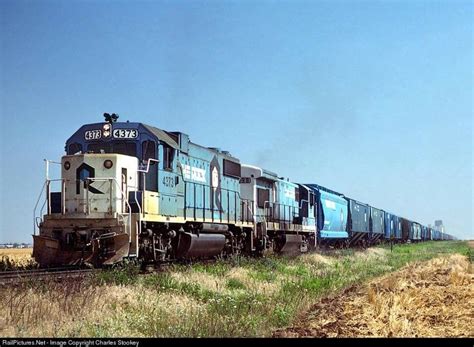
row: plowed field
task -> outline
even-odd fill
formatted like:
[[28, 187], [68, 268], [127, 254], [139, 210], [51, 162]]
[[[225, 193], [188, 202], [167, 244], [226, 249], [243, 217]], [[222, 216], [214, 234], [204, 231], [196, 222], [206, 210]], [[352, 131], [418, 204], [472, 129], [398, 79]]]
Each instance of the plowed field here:
[[364, 284], [350, 287], [336, 296], [323, 298], [315, 305], [292, 327], [278, 330], [273, 333], [273, 337], [442, 337], [474, 337], [474, 282], [473, 265], [466, 256], [455, 254], [434, 259], [426, 262], [411, 264], [400, 270]]

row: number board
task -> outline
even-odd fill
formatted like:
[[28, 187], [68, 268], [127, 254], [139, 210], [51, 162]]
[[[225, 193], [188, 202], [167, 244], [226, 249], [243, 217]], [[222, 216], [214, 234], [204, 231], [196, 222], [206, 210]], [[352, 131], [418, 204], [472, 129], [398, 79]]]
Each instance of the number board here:
[[84, 137], [85, 135], [85, 140], [93, 140], [100, 139], [102, 134], [100, 130], [88, 130], [90, 131], [86, 131]]
[[135, 129], [114, 129], [113, 132], [113, 136], [114, 138], [118, 138], [133, 139], [138, 137], [138, 131]]

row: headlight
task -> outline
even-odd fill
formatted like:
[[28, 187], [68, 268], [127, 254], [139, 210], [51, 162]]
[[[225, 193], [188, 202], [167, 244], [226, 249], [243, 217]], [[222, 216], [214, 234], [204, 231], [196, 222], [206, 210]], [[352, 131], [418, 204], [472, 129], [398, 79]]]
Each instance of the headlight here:
[[113, 164], [114, 163], [110, 160], [105, 160], [103, 166], [104, 164], [104, 167], [108, 169], [112, 168]]
[[64, 168], [65, 170], [69, 170], [71, 165], [69, 161], [65, 161], [67, 162], [64, 162]]
[[110, 124], [106, 123], [108, 124], [104, 124], [103, 126], [103, 130], [107, 131], [110, 130]]
[[110, 131], [105, 130], [104, 132], [103, 130], [103, 136], [106, 138], [110, 136]]

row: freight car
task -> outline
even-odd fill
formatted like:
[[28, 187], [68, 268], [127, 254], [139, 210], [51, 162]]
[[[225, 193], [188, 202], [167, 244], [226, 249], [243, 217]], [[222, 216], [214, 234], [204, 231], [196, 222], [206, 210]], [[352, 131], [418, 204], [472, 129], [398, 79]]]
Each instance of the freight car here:
[[384, 236], [385, 240], [390, 240], [394, 242], [399, 242], [402, 240], [401, 231], [401, 222], [398, 216], [388, 212], [384, 212], [384, 229], [385, 231]]
[[348, 202], [348, 212], [349, 210], [348, 219], [348, 229], [350, 237], [350, 245], [368, 245], [370, 241], [370, 229], [369, 224], [370, 208], [368, 204], [362, 203], [350, 198], [346, 198]]
[[348, 244], [349, 236], [347, 229], [348, 211], [347, 201], [342, 194], [316, 184], [312, 183], [310, 184], [304, 184], [311, 189], [315, 197], [317, 208], [317, 221], [316, 225], [317, 229], [317, 240], [318, 244], [323, 245], [344, 246]]
[[34, 210], [34, 257], [41, 266], [76, 264], [89, 264], [93, 266], [111, 265], [126, 259], [138, 259], [144, 263], [223, 256], [242, 253], [260, 255], [269, 251], [282, 252], [305, 252], [321, 244], [346, 246], [351, 245], [366, 245], [385, 240], [416, 241], [427, 239], [439, 240], [452, 238], [432, 229], [422, 234], [421, 225], [360, 202], [318, 185], [294, 183], [266, 169], [242, 163], [227, 151], [190, 142], [189, 135], [177, 131], [169, 132], [143, 123], [117, 122], [118, 115], [104, 114], [106, 122], [82, 125], [66, 142], [65, 153], [61, 160], [61, 176], [58, 180], [49, 178], [49, 166], [52, 162], [46, 160], [45, 201], [41, 206], [41, 195]]
[[381, 210], [370, 206], [370, 219], [369, 228], [370, 226], [369, 244], [375, 244], [380, 242], [383, 240], [384, 232], [384, 212]]

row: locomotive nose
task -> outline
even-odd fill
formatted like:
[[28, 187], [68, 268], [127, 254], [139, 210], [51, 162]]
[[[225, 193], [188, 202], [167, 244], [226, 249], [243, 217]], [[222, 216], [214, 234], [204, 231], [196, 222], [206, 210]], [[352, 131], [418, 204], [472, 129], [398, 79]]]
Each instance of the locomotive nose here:
[[136, 232], [131, 215], [131, 209], [128, 199], [129, 195], [137, 189], [137, 181], [138, 159], [130, 156], [112, 153], [83, 153], [63, 156], [61, 163], [61, 179], [55, 180], [61, 183], [60, 192], [49, 192], [48, 213], [40, 227], [40, 235], [34, 236], [34, 256], [43, 267], [54, 264], [76, 264], [84, 262], [95, 264], [106, 264], [117, 261], [128, 254], [130, 250], [130, 243]]
[[64, 193], [65, 213], [82, 213], [86, 214], [95, 213], [103, 213], [110, 214], [127, 212], [126, 200], [130, 191], [136, 189], [138, 162], [137, 158], [121, 154], [107, 153], [84, 153], [86, 154], [67, 155], [62, 158], [62, 176], [65, 186]]

